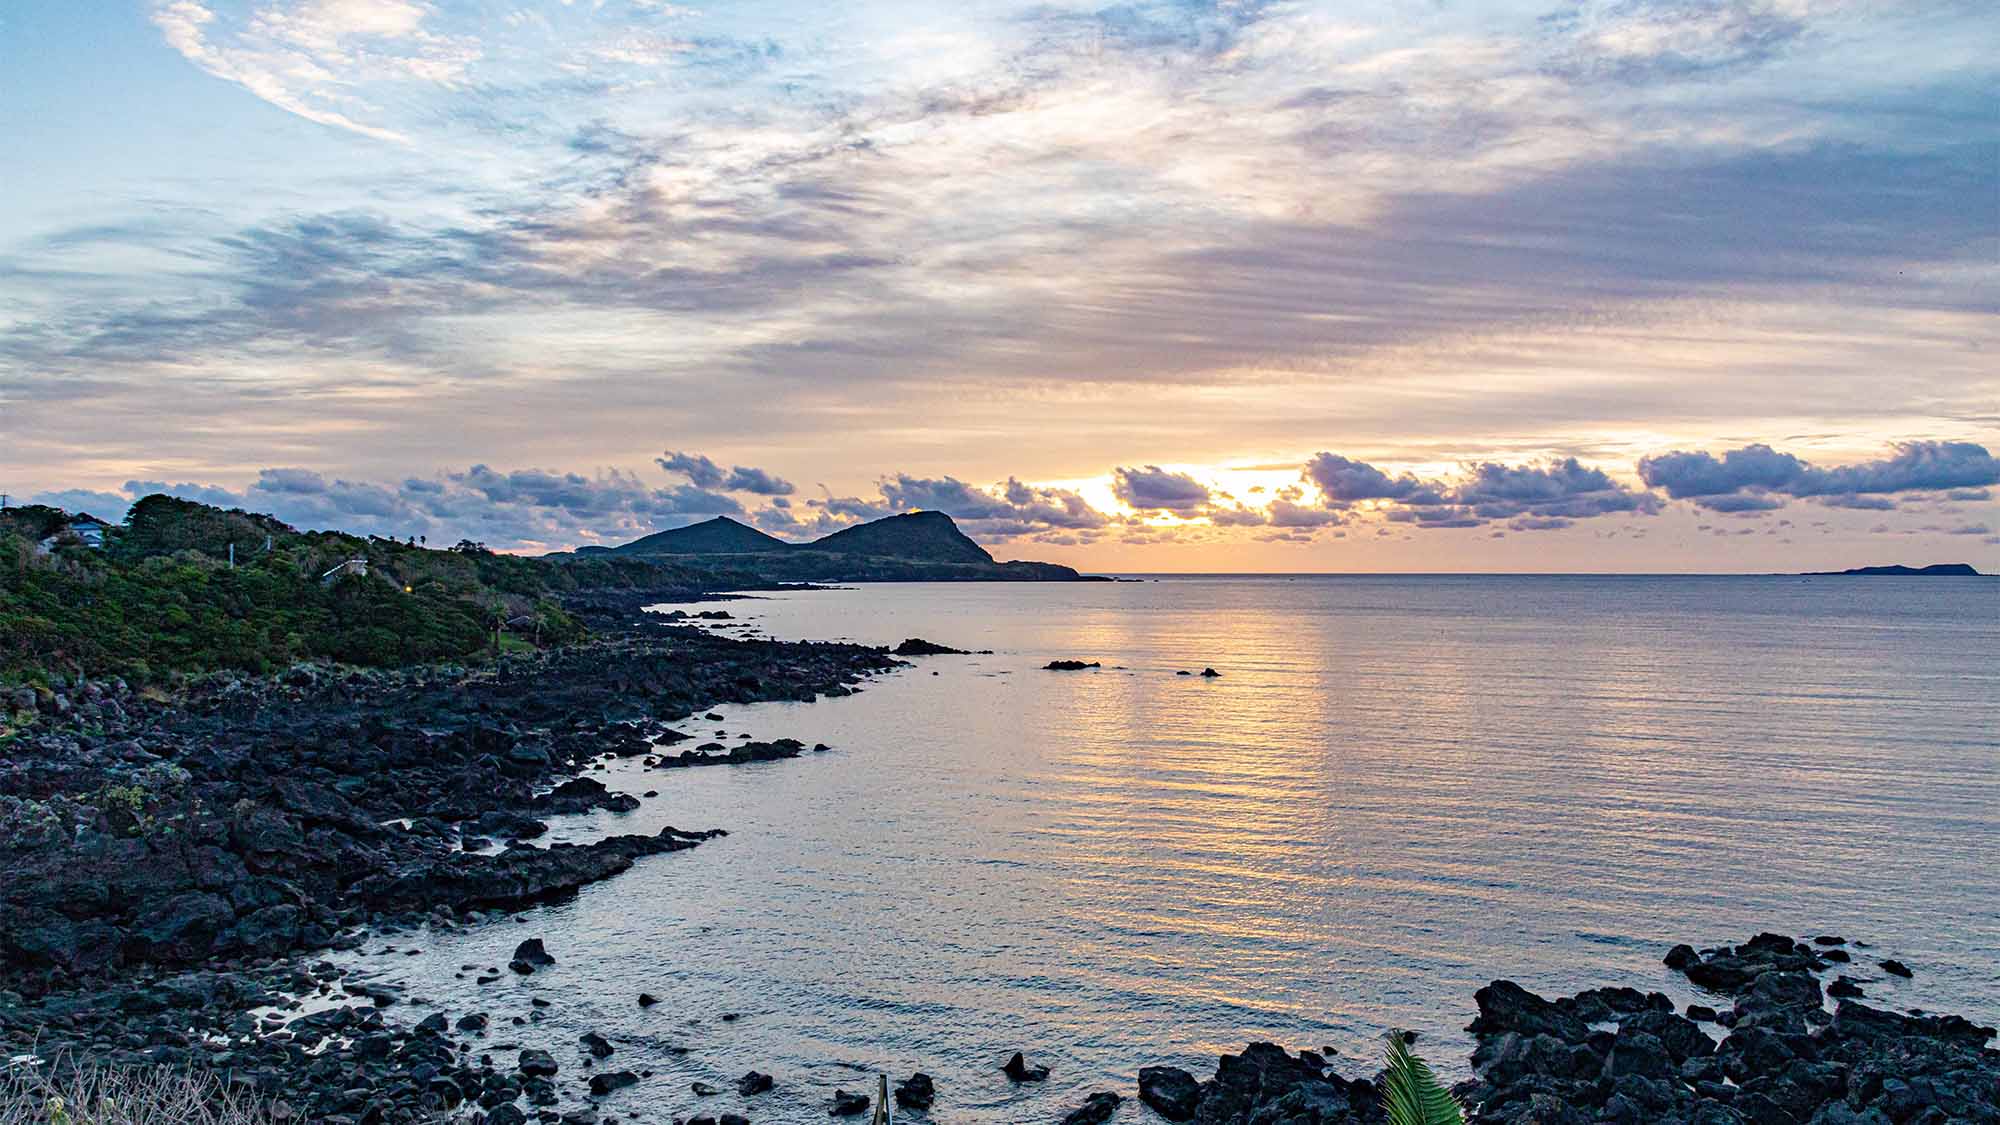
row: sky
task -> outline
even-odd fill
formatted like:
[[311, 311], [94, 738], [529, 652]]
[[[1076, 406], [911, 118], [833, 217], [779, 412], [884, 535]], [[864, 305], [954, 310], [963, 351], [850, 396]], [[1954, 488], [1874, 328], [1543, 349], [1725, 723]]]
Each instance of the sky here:
[[110, 516], [154, 490], [271, 512], [295, 523], [533, 552], [621, 540], [723, 514], [798, 540], [899, 510], [943, 509], [997, 554], [1121, 571], [1762, 571], [1954, 560], [2000, 571], [2000, 30], [1988, 0], [1561, 0], [1028, 2], [548, 0], [8, 0], [0, 20], [0, 492]]

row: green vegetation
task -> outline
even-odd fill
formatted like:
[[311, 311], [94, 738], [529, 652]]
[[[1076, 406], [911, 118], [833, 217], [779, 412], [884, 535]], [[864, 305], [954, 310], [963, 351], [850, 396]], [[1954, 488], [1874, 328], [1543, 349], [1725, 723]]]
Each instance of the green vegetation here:
[[140, 500], [101, 550], [62, 540], [46, 551], [38, 544], [65, 524], [62, 512], [33, 506], [0, 513], [0, 680], [41, 681], [52, 675], [118, 675], [142, 684], [179, 673], [231, 669], [263, 674], [309, 658], [376, 667], [471, 659], [500, 646], [560, 644], [582, 636], [581, 627], [557, 605], [557, 595], [585, 588], [647, 588], [700, 582], [700, 572], [638, 560], [590, 558], [561, 563], [497, 554], [470, 542], [444, 551], [388, 539], [331, 532], [301, 533], [270, 517], [155, 495]]
[[1382, 1078], [1384, 1111], [1391, 1125], [1464, 1125], [1463, 1112], [1455, 1098], [1441, 1086], [1427, 1064], [1410, 1050], [1403, 1033], [1392, 1032], [1387, 1035], [1388, 1050], [1385, 1070]]

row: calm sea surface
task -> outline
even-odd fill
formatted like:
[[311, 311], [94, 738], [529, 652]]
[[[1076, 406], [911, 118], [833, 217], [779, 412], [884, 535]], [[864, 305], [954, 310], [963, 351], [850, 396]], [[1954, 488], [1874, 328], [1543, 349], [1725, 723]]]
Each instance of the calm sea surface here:
[[[662, 772], [623, 762], [598, 775], [617, 788], [660, 791], [638, 813], [566, 818], [554, 838], [580, 840], [671, 825], [732, 832], [691, 852], [654, 858], [566, 903], [465, 932], [390, 940], [424, 955], [357, 960], [449, 1010], [493, 1013], [492, 1041], [553, 1048], [571, 1088], [585, 1075], [573, 1037], [594, 1028], [619, 1044], [612, 1064], [655, 1073], [604, 1107], [645, 1121], [739, 1108], [732, 1081], [753, 1066], [779, 1079], [748, 1111], [759, 1122], [823, 1122], [829, 1093], [921, 1069], [937, 1077], [939, 1122], [1050, 1122], [1096, 1088], [1129, 1095], [1118, 1121], [1149, 1117], [1129, 1096], [1140, 1065], [1175, 1062], [1206, 1078], [1216, 1054], [1255, 1039], [1341, 1050], [1350, 1073], [1372, 1072], [1382, 1031], [1410, 1027], [1440, 1070], [1462, 1076], [1475, 988], [1498, 976], [1550, 994], [1617, 982], [1695, 997], [1659, 963], [1670, 943], [1738, 941], [1763, 928], [1865, 939], [1879, 952], [1856, 951], [1872, 1002], [2000, 1020], [2000, 582], [1976, 580], [1510, 577], [1223, 577], [1074, 585], [893, 585], [774, 596], [727, 606], [766, 636], [893, 643], [911, 635], [994, 654], [927, 658], [847, 699], [733, 708], [683, 729], [830, 742], [835, 751], [779, 764]], [[462, 964], [498, 965], [524, 936], [544, 936], [559, 966], [482, 987], [454, 975]], [[1016, 1048], [1054, 1069], [1048, 1085], [1014, 1088], [995, 1069]], [[555, 1002], [538, 1025], [508, 1027], [536, 995]], [[1874, 955], [1907, 960], [1913, 982], [1871, 972]], [[1043, 672], [1059, 656], [1103, 661], [1097, 672]], [[693, 1080], [727, 1087], [725, 1096], [695, 1098]]]

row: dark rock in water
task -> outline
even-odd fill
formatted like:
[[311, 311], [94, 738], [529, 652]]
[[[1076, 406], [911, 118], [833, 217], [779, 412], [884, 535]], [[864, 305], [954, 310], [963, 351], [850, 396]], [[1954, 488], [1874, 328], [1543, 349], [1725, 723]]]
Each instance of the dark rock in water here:
[[1716, 1009], [1707, 1005], [1691, 1004], [1687, 1008], [1685, 1014], [1688, 1019], [1699, 1022], [1716, 1022], [1718, 1017]]
[[1200, 674], [1201, 677], [1208, 678], [1217, 678], [1222, 675], [1212, 667], [1205, 667]]
[[1813, 942], [1818, 945], [1825, 946], [1841, 946], [1846, 944], [1845, 939], [1839, 936], [1831, 935], [1821, 935], [1813, 938]]
[[1047, 1065], [1029, 1068], [1022, 1053], [1017, 1052], [1004, 1063], [1001, 1069], [1015, 1083], [1045, 1081], [1050, 1073]]
[[916, 1072], [895, 1087], [894, 1096], [896, 1103], [906, 1109], [926, 1110], [933, 1104], [935, 1097], [935, 1086], [931, 1077], [922, 1072]]
[[1192, 1119], [1200, 1102], [1200, 1085], [1189, 1072], [1176, 1066], [1143, 1067], [1138, 1073], [1139, 1100], [1169, 1121], [1180, 1122]]
[[1295, 1057], [1271, 1043], [1252, 1043], [1239, 1055], [1224, 1055], [1219, 1061], [1214, 1078], [1200, 1086], [1200, 1100], [1193, 1119], [1203, 1125], [1247, 1125], [1251, 1122], [1291, 1125], [1380, 1122], [1379, 1096], [1370, 1081], [1350, 1082], [1326, 1071], [1322, 1061], [1308, 1053]]
[[518, 1069], [521, 1073], [533, 1076], [549, 1077], [559, 1073], [557, 1064], [551, 1053], [540, 1049], [528, 1048], [519, 1052]]
[[458, 1030], [471, 1032], [482, 1031], [488, 1027], [489, 1017], [484, 1013], [472, 1013], [462, 1017], [455, 1023]]
[[639, 1075], [628, 1070], [602, 1072], [592, 1075], [589, 1081], [589, 1088], [592, 1095], [602, 1096], [633, 1085], [639, 1081]]
[[749, 1119], [742, 1115], [734, 1113], [723, 1113], [718, 1120], [717, 1125], [750, 1125]]
[[752, 1070], [748, 1072], [737, 1081], [737, 1089], [740, 1096], [748, 1097], [771, 1090], [774, 1085], [774, 1080], [770, 1075]]
[[1098, 1092], [1088, 1096], [1082, 1106], [1072, 1111], [1062, 1119], [1062, 1125], [1101, 1125], [1111, 1119], [1122, 1101], [1120, 1095], [1110, 1092]]
[[[1831, 1018], [1826, 1015], [1816, 974], [1829, 964], [1810, 944], [1775, 934], [1762, 934], [1741, 945], [1699, 951], [1677, 946], [1669, 961], [1695, 982], [1733, 996], [1734, 1008], [1719, 1015], [1704, 1006], [1690, 1007], [1689, 1016], [1713, 1016], [1731, 1032], [1717, 1045], [1692, 1023], [1646, 1000], [1639, 1011], [1612, 989], [1555, 1000], [1527, 999], [1496, 983], [1482, 994], [1474, 1063], [1479, 1078], [1458, 1088], [1478, 1122], [1558, 1122], [1797, 1123], [1801, 1125], [1885, 1125], [1890, 1122], [2000, 1120], [2000, 1054], [1984, 1047], [1993, 1032], [1960, 1019], [1904, 1016], [1863, 1007], [1849, 996], [1855, 982], [1839, 977], [1825, 990], [1839, 1001]], [[1616, 1013], [1616, 1031], [1590, 1030], [1606, 1009]]]
[[1526, 1035], [1550, 1035], [1564, 1042], [1579, 1042], [1587, 1036], [1588, 1028], [1585, 1022], [1564, 1008], [1528, 991], [1512, 981], [1499, 980], [1479, 989], [1474, 996], [1479, 1014], [1466, 1029], [1477, 1035], [1491, 1035], [1509, 1032]]
[[536, 968], [553, 965], [555, 960], [546, 950], [541, 938], [532, 938], [519, 943], [510, 962], [510, 968], [523, 975], [531, 974]]
[[853, 1116], [866, 1112], [870, 1106], [871, 1100], [866, 1094], [852, 1093], [836, 1089], [829, 1110], [829, 1116]]
[[1879, 962], [1880, 967], [1886, 972], [1896, 976], [1908, 979], [1913, 977], [1913, 972], [1908, 966], [1896, 959], [1884, 959]]
[[1101, 668], [1101, 663], [1096, 661], [1088, 662], [1071, 659], [1058, 659], [1050, 662], [1044, 666], [1044, 670], [1057, 670], [1068, 671]]
[[1185, 677], [1194, 675], [1190, 671], [1184, 670], [1176, 671], [1176, 675]]
[[586, 1051], [595, 1058], [607, 1058], [614, 1053], [614, 1048], [610, 1042], [596, 1032], [587, 1032], [579, 1037], [579, 1041]]
[[696, 1081], [691, 1084], [691, 1091], [698, 1096], [707, 1097], [719, 1094], [720, 1089], [704, 1082]]
[[919, 638], [908, 638], [891, 650], [893, 656], [957, 655], [967, 654], [967, 650], [961, 650], [938, 644]]
[[1826, 995], [1837, 999], [1844, 998], [1862, 998], [1865, 994], [1863, 989], [1849, 977], [1841, 976], [1826, 987]]
[[1835, 948], [1818, 951], [1818, 955], [1822, 960], [1833, 963], [1847, 963], [1851, 962], [1851, 956], [1846, 950]]
[[1692, 946], [1685, 944], [1679, 944], [1670, 949], [1664, 960], [1668, 968], [1679, 971], [1698, 960], [1698, 955]]
[[651, 1007], [659, 1002], [658, 998], [649, 993], [642, 992], [638, 997], [637, 1002], [641, 1007]]
[[805, 751], [804, 744], [792, 739], [778, 739], [770, 742], [749, 741], [732, 748], [716, 743], [706, 743], [676, 755], [661, 755], [657, 760], [657, 768], [668, 769], [713, 765], [733, 765], [780, 760], [798, 757]]
[[484, 1118], [485, 1125], [526, 1125], [527, 1117], [518, 1107], [509, 1102], [495, 1106], [487, 1111]]

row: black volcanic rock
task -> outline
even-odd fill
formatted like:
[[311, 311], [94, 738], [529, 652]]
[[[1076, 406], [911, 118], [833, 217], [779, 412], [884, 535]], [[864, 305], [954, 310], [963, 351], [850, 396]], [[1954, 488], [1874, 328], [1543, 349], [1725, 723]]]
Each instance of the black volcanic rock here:
[[1046, 1081], [1050, 1068], [1046, 1065], [1033, 1067], [1027, 1066], [1023, 1053], [1017, 1052], [1003, 1064], [1001, 1070], [1015, 1083]]
[[948, 655], [960, 655], [967, 654], [967, 650], [961, 650], [938, 644], [919, 638], [908, 638], [891, 650], [893, 655], [901, 656]]
[[629, 1070], [601, 1072], [592, 1076], [589, 1081], [589, 1088], [592, 1095], [602, 1096], [633, 1085], [639, 1081], [639, 1075]]
[[935, 1097], [935, 1085], [931, 1077], [922, 1072], [916, 1072], [895, 1087], [894, 1096], [898, 1105], [907, 1109], [926, 1110], [933, 1104]]
[[1087, 662], [1071, 659], [1058, 659], [1050, 662], [1044, 666], [1044, 670], [1073, 671], [1101, 668], [1101, 662]]
[[1122, 1101], [1119, 1094], [1108, 1092], [1100, 1092], [1089, 1095], [1081, 1106], [1071, 1112], [1062, 1119], [1062, 1125], [1103, 1125], [1113, 1117]]
[[1139, 1097], [1141, 1101], [1167, 1120], [1177, 1122], [1186, 1121], [1193, 1117], [1200, 1101], [1200, 1085], [1188, 1071], [1177, 1067], [1166, 1066], [1142, 1067], [1138, 1076]]

